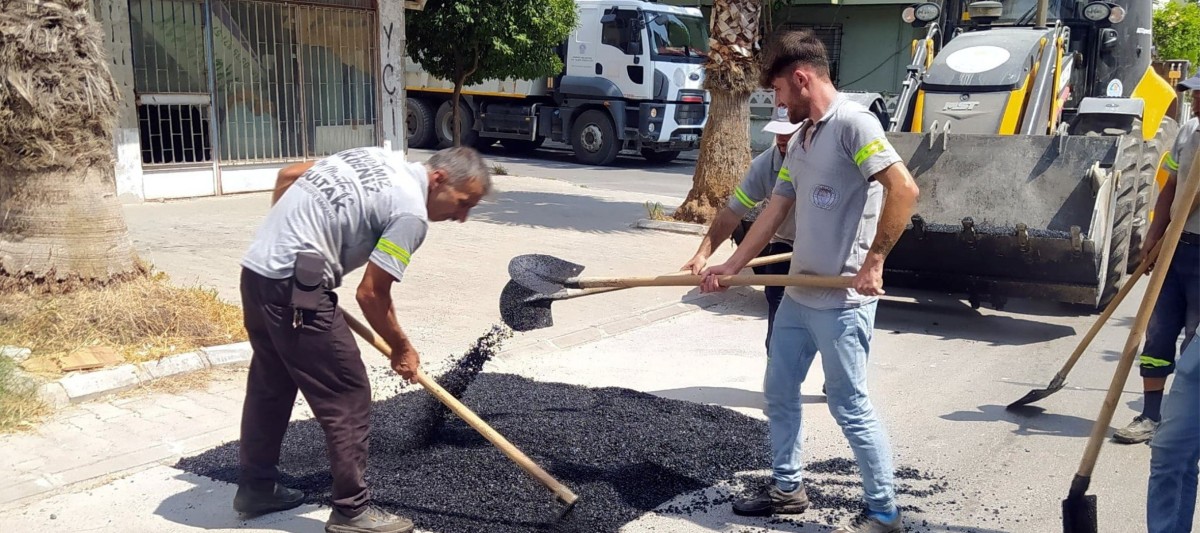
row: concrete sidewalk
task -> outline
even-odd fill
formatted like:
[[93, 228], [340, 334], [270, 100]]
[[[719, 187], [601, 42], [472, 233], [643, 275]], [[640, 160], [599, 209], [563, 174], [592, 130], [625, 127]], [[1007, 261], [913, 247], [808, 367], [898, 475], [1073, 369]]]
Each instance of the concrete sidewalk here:
[[[1075, 342], [1088, 317], [1061, 315], [1052, 306], [1026, 309], [1037, 316], [986, 310], [972, 311], [956, 301], [900, 294], [888, 296], [880, 307], [875, 348], [869, 367], [872, 395], [891, 436], [897, 468], [917, 469], [935, 481], [911, 482], [919, 492], [931, 482], [945, 487], [929, 496], [902, 496], [900, 503], [922, 509], [905, 515], [910, 531], [1020, 533], [1059, 531], [1060, 500], [1064, 497], [1115, 363], [1107, 353], [1123, 343], [1126, 327], [1103, 329], [1088, 356], [1072, 373], [1069, 387], [1024, 413], [1007, 413], [1002, 406], [1033, 388], [1040, 388]], [[760, 295], [730, 291], [718, 305], [576, 347], [538, 354], [510, 353], [488, 365], [486, 372], [511, 373], [537, 380], [597, 387], [619, 386], [674, 399], [719, 405], [762, 419], [761, 380], [765, 362], [760, 341], [765, 330], [765, 308]], [[201, 531], [230, 531], [318, 533], [329, 509], [312, 505], [243, 523], [229, 508], [235, 487], [182, 472], [163, 464], [138, 473], [0, 510], [0, 523], [22, 532], [105, 531], [171, 533]], [[827, 510], [813, 510], [795, 518], [771, 519], [737, 517], [722, 502], [684, 515], [669, 509], [725, 499], [736, 480], [680, 496], [628, 524], [621, 531], [798, 533], [829, 531]], [[1106, 441], [1089, 493], [1099, 495], [1100, 531], [1116, 533], [1144, 530], [1145, 489], [1149, 451], [1147, 446], [1119, 446]], [[845, 441], [820, 398], [821, 368], [816, 364], [803, 387], [806, 463], [850, 456]], [[1121, 424], [1136, 412], [1138, 395], [1135, 385], [1127, 389], [1115, 421]], [[825, 476], [852, 498], [859, 493], [857, 479]], [[1114, 319], [1119, 325], [1136, 311], [1136, 297], [1120, 309]]]

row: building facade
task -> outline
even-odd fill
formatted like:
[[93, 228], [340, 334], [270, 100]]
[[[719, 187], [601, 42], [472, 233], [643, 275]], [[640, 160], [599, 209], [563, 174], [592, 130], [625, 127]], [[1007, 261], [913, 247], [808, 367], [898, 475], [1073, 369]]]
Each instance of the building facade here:
[[106, 31], [111, 71], [122, 93], [115, 139], [118, 193], [123, 202], [132, 202], [271, 190], [278, 169], [290, 163], [321, 157], [346, 148], [373, 145], [404, 151], [403, 89], [404, 4], [371, 0], [312, 0], [301, 3], [272, 0], [93, 0], [94, 14]]

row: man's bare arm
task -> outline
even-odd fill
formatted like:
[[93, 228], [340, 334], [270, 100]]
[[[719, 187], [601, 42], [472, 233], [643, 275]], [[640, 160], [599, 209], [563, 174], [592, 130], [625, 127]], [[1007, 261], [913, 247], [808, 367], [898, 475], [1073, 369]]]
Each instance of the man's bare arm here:
[[869, 255], [882, 262], [892, 249], [906, 228], [916, 204], [919, 193], [919, 189], [905, 165], [901, 163], [896, 163], [875, 174], [873, 178], [882, 184], [886, 192], [875, 238], [870, 248]]
[[740, 217], [731, 209], [724, 206], [712, 222], [692, 259], [683, 266], [682, 270], [690, 270], [694, 274], [698, 274], [703, 268], [709, 257], [713, 254], [716, 247], [728, 240], [740, 221]]
[[294, 182], [314, 165], [317, 161], [305, 161], [307, 162], [296, 163], [283, 168], [278, 172], [275, 187], [273, 192], [271, 206], [275, 205], [279, 199]]
[[356, 299], [367, 321], [373, 330], [379, 334], [392, 349], [392, 367], [406, 379], [411, 379], [419, 366], [419, 355], [398, 323], [390, 291], [395, 279], [386, 271], [369, 261], [356, 293]]

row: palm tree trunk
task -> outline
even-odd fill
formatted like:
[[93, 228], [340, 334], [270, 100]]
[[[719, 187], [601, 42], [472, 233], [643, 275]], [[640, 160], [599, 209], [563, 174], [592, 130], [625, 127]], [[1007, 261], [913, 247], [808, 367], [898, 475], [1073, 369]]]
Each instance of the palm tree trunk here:
[[705, 65], [706, 73], [705, 86], [711, 97], [708, 121], [704, 130], [692, 187], [685, 200], [673, 216], [677, 221], [708, 223], [726, 202], [734, 187], [745, 173], [751, 161], [749, 126], [749, 96], [756, 86], [759, 69], [756, 54], [761, 7], [758, 0], [715, 0], [713, 4], [709, 58]]
[[116, 118], [117, 88], [107, 67], [108, 59], [102, 48], [103, 31], [89, 12], [89, 0], [59, 0], [55, 2], [20, 1], [0, 12], [0, 63], [7, 67], [7, 75], [0, 79], [0, 290], [36, 285], [46, 290], [66, 290], [80, 284], [96, 285], [143, 275], [148, 271], [135, 254], [116, 193], [113, 134]]

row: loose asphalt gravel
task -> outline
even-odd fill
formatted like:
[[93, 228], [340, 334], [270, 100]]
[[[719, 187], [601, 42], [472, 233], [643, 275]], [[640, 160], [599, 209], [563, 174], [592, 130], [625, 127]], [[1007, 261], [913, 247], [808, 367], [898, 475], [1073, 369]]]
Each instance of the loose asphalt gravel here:
[[[375, 502], [391, 511], [412, 517], [421, 530], [445, 532], [612, 531], [682, 495], [692, 494], [658, 510], [659, 514], [685, 516], [728, 505], [733, 498], [759, 489], [767, 478], [761, 472], [767, 465], [767, 423], [721, 407], [666, 399], [624, 388], [592, 388], [534, 381], [509, 374], [478, 374], [461, 399], [481, 417], [580, 497], [573, 512], [556, 522], [558, 507], [549, 491], [537, 483], [465, 423], [453, 417], [426, 443], [412, 436], [428, 418], [427, 392], [413, 390], [376, 403], [373, 408], [368, 478]], [[805, 483], [813, 506], [804, 515], [772, 518], [767, 523], [836, 524], [859, 511], [861, 490], [854, 461], [843, 458], [810, 458]], [[315, 420], [293, 422], [285, 439], [281, 465], [285, 484], [305, 490], [308, 503], [328, 504], [330, 480], [323, 435]], [[944, 531], [926, 521], [940, 509], [956, 506], [959, 495], [941, 476], [906, 465], [897, 468], [897, 487], [910, 531]], [[225, 482], [236, 483], [237, 445], [236, 441], [180, 461], [177, 468]], [[714, 499], [700, 490], [717, 484], [729, 488]]]

